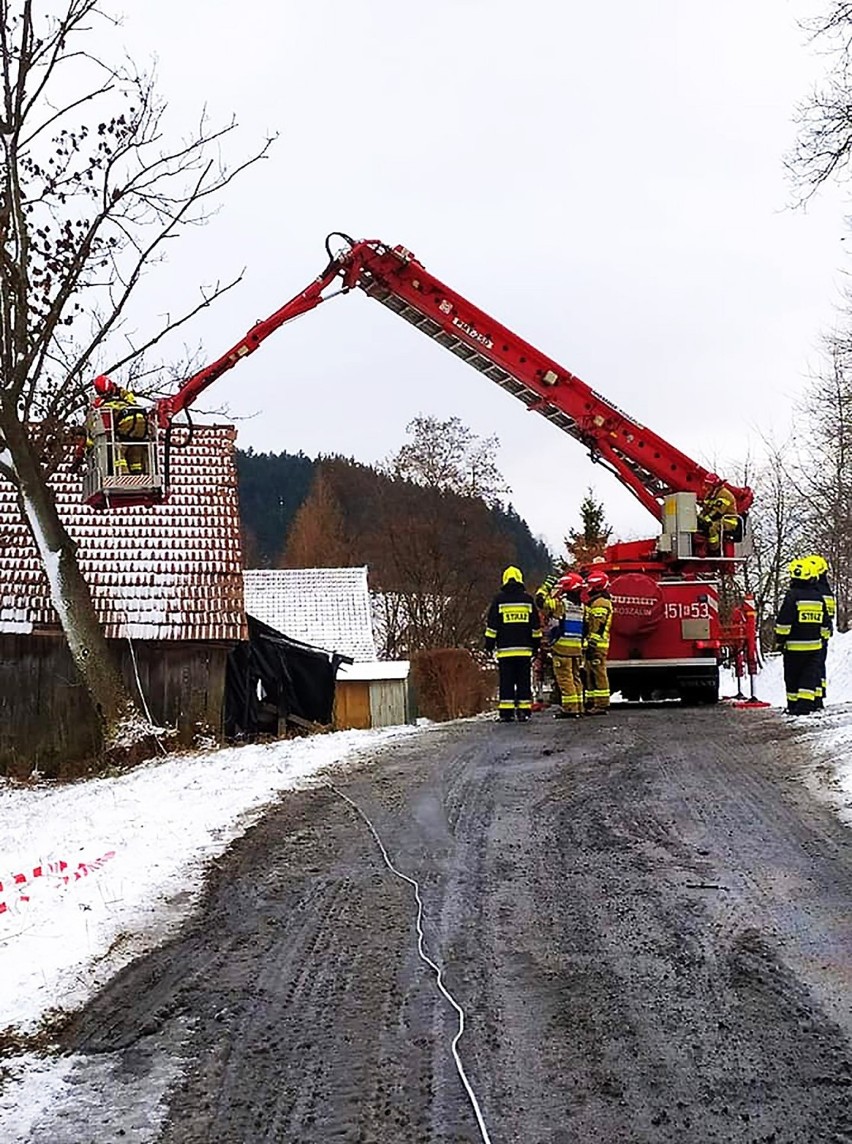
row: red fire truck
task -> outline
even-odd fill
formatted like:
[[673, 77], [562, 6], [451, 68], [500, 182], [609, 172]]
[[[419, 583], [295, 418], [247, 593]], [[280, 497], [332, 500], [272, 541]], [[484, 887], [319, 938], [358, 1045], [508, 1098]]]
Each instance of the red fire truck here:
[[[602, 564], [610, 576], [615, 613], [609, 663], [612, 688], [630, 700], [680, 696], [686, 702], [716, 702], [719, 694], [719, 665], [732, 661], [740, 679], [747, 669], [753, 684], [757, 669], [756, 618], [752, 600], [735, 594], [736, 577], [749, 553], [748, 511], [754, 498], [751, 489], [727, 483], [618, 409], [570, 371], [535, 348], [430, 274], [408, 249], [374, 240], [355, 240], [337, 232], [325, 239], [329, 263], [309, 286], [266, 319], [257, 323], [226, 354], [183, 381], [176, 392], [153, 406], [143, 473], [125, 473], [118, 461], [122, 447], [106, 411], [90, 417], [90, 448], [85, 483], [87, 502], [98, 509], [120, 504], [154, 504], [168, 494], [168, 469], [174, 419], [208, 387], [288, 321], [339, 295], [358, 288], [437, 342], [587, 448], [592, 460], [607, 467], [657, 519], [660, 531], [650, 540], [611, 545]], [[713, 506], [724, 503], [724, 524], [717, 523], [714, 537]]]

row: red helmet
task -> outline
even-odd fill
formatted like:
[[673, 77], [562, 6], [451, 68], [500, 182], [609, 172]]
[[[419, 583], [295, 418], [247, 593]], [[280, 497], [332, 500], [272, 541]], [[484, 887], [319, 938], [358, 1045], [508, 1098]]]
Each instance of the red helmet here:
[[560, 578], [555, 587], [556, 593], [560, 595], [566, 593], [575, 592], [581, 589], [583, 585], [583, 578], [577, 572], [568, 572]]
[[98, 375], [93, 382], [93, 386], [95, 390], [99, 395], [104, 396], [108, 395], [116, 388], [114, 382], [105, 375]]
[[591, 590], [596, 591], [606, 591], [609, 587], [609, 577], [603, 570], [594, 570], [589, 572], [585, 582], [587, 587]]

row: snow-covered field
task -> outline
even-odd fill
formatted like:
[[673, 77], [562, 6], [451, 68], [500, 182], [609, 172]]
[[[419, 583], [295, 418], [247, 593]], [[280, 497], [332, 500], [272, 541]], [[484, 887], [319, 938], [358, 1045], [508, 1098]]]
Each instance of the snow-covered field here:
[[[155, 760], [124, 775], [60, 785], [0, 783], [0, 1030], [11, 1027], [22, 1033], [34, 1032], [51, 1009], [77, 1007], [121, 967], [174, 932], [198, 899], [207, 866], [283, 791], [323, 781], [330, 770], [403, 735], [426, 733], [422, 728], [403, 727], [367, 732], [348, 732]], [[852, 827], [852, 636], [851, 632], [831, 640], [829, 662], [829, 705], [825, 712], [796, 722], [812, 754], [814, 788], [830, 798]], [[33, 1121], [62, 1087], [69, 1061], [36, 1058], [31, 1053], [18, 1059], [0, 1093], [0, 1140], [28, 1142]], [[758, 695], [779, 708], [786, 704], [780, 658], [772, 656], [758, 679]]]
[[65, 785], [23, 786], [0, 782], [0, 1029], [11, 1026], [31, 1033], [50, 1009], [78, 1007], [100, 984], [144, 950], [154, 947], [174, 930], [198, 898], [206, 866], [245, 830], [280, 792], [316, 781], [316, 775], [398, 736], [415, 733], [417, 728], [402, 727], [373, 731], [352, 731], [155, 760], [119, 777], [97, 778]]

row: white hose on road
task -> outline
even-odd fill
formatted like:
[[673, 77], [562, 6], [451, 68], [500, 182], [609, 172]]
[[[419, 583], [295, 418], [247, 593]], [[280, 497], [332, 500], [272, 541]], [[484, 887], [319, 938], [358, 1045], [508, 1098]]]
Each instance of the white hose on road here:
[[360, 807], [344, 793], [329, 783], [328, 788], [350, 805], [366, 824], [374, 838], [390, 871], [396, 876], [412, 886], [417, 905], [416, 925], [418, 936], [418, 955], [435, 973], [437, 986], [441, 994], [452, 1006], [458, 1014], [458, 1029], [451, 1043], [451, 1050], [458, 1073], [471, 1104], [481, 1136], [483, 1144], [492, 1144], [477, 1098], [467, 1077], [457, 1049], [458, 1043], [464, 1032], [465, 1026], [465, 1012], [443, 984], [443, 970], [430, 958], [425, 949], [425, 939], [422, 926], [423, 908], [419, 883], [414, 879], [403, 873], [394, 866], [382, 841], [372, 822]]

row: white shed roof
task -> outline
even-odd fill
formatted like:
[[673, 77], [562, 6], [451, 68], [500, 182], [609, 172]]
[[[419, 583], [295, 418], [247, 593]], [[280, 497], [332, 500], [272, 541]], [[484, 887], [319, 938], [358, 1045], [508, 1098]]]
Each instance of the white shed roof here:
[[371, 624], [371, 610], [366, 567], [262, 570], [244, 570], [245, 609], [247, 613], [290, 637], [331, 652], [335, 651], [350, 656], [358, 662], [375, 662], [378, 657]]
[[410, 670], [410, 661], [378, 661], [376, 662], [357, 662], [353, 664], [342, 664], [339, 669], [338, 679], [346, 679], [356, 681], [377, 681], [404, 680], [408, 678]]

